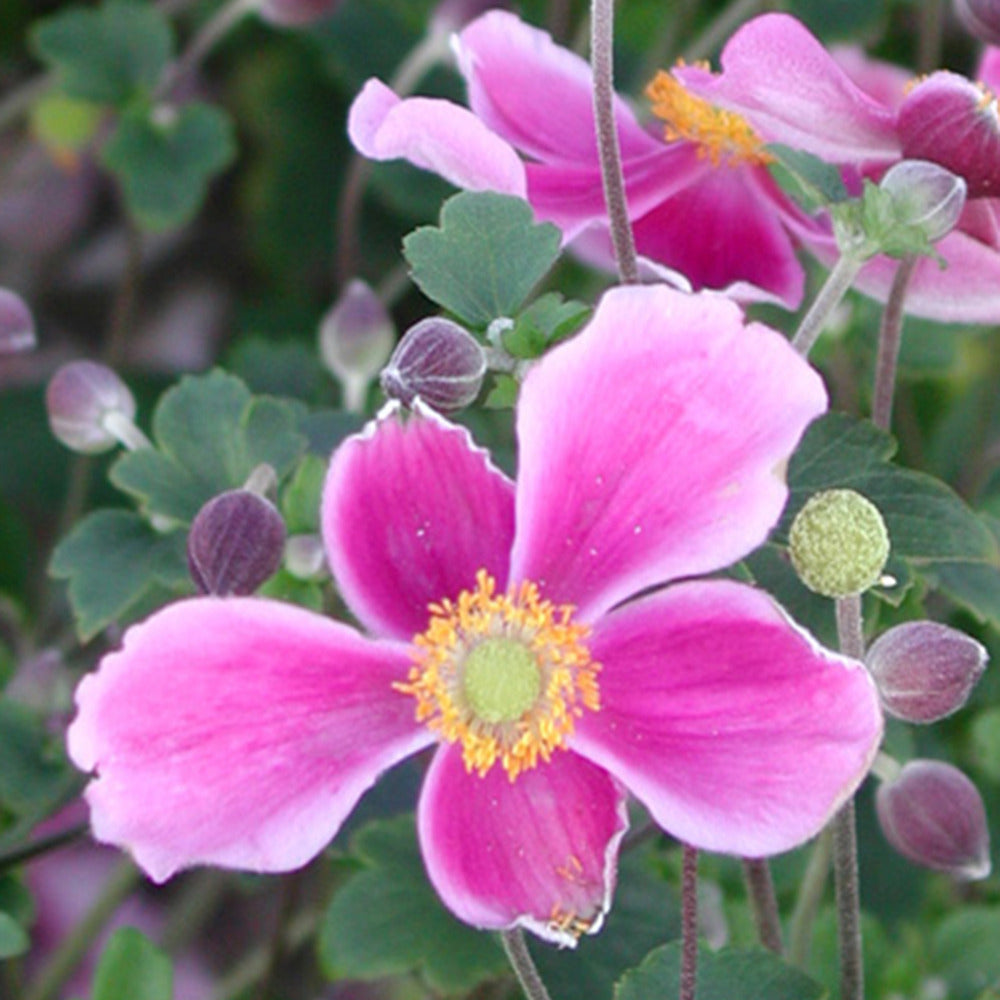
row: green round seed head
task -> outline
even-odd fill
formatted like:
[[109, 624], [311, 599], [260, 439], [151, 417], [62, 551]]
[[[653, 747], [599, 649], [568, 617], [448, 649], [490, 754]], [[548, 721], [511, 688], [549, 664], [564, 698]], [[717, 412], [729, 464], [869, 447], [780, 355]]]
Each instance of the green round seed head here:
[[510, 722], [518, 719], [536, 703], [541, 690], [541, 674], [535, 657], [523, 643], [508, 638], [489, 638], [470, 651], [464, 663], [463, 688], [470, 707], [479, 719], [488, 723]]

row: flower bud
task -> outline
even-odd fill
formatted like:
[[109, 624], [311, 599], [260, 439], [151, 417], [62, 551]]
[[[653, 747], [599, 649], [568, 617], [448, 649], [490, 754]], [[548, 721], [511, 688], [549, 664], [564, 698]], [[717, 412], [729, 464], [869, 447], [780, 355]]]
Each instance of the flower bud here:
[[902, 855], [922, 866], [948, 872], [957, 878], [969, 880], [985, 878], [991, 870], [988, 826], [982, 799], [973, 783], [958, 769], [946, 763], [928, 760], [915, 760], [904, 765], [897, 777], [880, 785], [876, 795], [876, 809], [883, 832], [890, 844]]
[[17, 353], [33, 349], [36, 345], [36, 337], [33, 317], [27, 305], [21, 297], [6, 288], [0, 288], [0, 355]]
[[343, 0], [263, 0], [260, 9], [260, 16], [273, 24], [285, 26], [301, 26], [320, 20], [333, 14]]
[[479, 393], [486, 370], [485, 353], [477, 341], [462, 327], [447, 319], [436, 317], [420, 321], [406, 332], [380, 376], [380, 384], [387, 397], [399, 400], [410, 407], [417, 396], [434, 409], [444, 412], [459, 410], [470, 404]]
[[46, 392], [46, 403], [51, 431], [55, 437], [72, 450], [84, 453], [97, 453], [109, 450], [121, 441], [133, 424], [136, 412], [136, 403], [129, 389], [116, 373], [106, 366], [91, 361], [74, 361], [63, 365], [49, 382]]
[[251, 594], [280, 567], [283, 554], [285, 539], [285, 526], [281, 515], [269, 501], [249, 489], [234, 489], [218, 495], [203, 506], [191, 524], [187, 548], [189, 571], [200, 592], [219, 596]]
[[325, 365], [340, 381], [344, 389], [346, 408], [355, 412], [362, 411], [368, 385], [377, 375], [392, 351], [396, 334], [394, 323], [380, 300], [366, 283], [360, 280], [352, 280], [321, 322], [319, 336], [320, 353]]
[[325, 578], [328, 574], [325, 551], [321, 537], [316, 534], [299, 534], [289, 537], [286, 543], [284, 554], [284, 566], [289, 573], [299, 579], [306, 580], [319, 580]]
[[862, 593], [879, 580], [889, 555], [889, 538], [880, 512], [869, 500], [852, 490], [834, 489], [815, 494], [803, 507], [794, 520], [789, 533], [789, 546], [792, 562], [802, 582], [810, 589], [825, 596], [837, 598]]
[[874, 642], [865, 657], [868, 668], [878, 688], [884, 708], [891, 714], [910, 722], [930, 723], [949, 715], [963, 706], [986, 666], [988, 652], [979, 642], [957, 630], [936, 622], [914, 621], [891, 628]]
[[969, 33], [988, 45], [1000, 45], [1000, 2], [996, 0], [955, 0], [954, 5], [955, 11]]
[[925, 160], [909, 159], [897, 163], [886, 172], [878, 186], [892, 198], [898, 223], [918, 228], [932, 244], [947, 235], [957, 224], [965, 204], [967, 187], [963, 179], [938, 164]]

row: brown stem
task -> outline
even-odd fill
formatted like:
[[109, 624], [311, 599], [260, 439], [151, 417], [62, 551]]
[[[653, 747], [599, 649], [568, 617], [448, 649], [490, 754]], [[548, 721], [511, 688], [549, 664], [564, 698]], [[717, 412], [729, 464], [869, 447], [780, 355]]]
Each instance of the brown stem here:
[[873, 394], [872, 421], [880, 428], [888, 430], [891, 423], [892, 407], [904, 319], [904, 306], [908, 287], [918, 261], [917, 257], [912, 255], [903, 258], [898, 265], [883, 314], [881, 324]]
[[518, 928], [501, 932], [501, 940], [509, 961], [528, 1000], [550, 1000], [549, 994], [543, 982], [527, 947], [523, 932]]
[[698, 850], [685, 844], [683, 848], [682, 879], [681, 895], [682, 899], [682, 948], [679, 993], [679, 1000], [695, 1000], [696, 992], [698, 948], [698, 911], [697, 900]]
[[754, 859], [744, 858], [743, 863], [744, 877], [760, 942], [763, 946], [778, 955], [782, 955], [783, 949], [781, 927], [776, 897], [770, 867], [766, 859]]

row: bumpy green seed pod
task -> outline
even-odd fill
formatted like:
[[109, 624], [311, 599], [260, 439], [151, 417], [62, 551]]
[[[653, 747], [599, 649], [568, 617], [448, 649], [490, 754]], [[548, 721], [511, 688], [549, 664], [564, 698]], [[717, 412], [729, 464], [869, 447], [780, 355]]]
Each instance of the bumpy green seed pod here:
[[888, 558], [890, 546], [888, 534], [880, 512], [870, 501], [855, 491], [844, 489], [835, 489], [816, 494], [806, 503], [793, 522], [789, 536], [790, 552], [793, 564], [800, 578], [809, 589], [825, 596], [836, 598], [862, 593], [879, 580]]

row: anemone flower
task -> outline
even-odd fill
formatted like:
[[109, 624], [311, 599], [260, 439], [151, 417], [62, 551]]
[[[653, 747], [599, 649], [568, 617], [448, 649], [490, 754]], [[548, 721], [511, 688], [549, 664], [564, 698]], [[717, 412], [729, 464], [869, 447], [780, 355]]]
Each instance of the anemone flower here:
[[[584, 60], [555, 44], [549, 36], [503, 11], [491, 11], [470, 24], [453, 39], [459, 67], [468, 85], [469, 110], [446, 100], [419, 97], [401, 100], [379, 80], [369, 80], [353, 104], [349, 120], [349, 135], [361, 154], [379, 160], [405, 158], [465, 189], [497, 191], [529, 199], [538, 218], [557, 224], [570, 248], [591, 262], [611, 268], [613, 263], [593, 117], [591, 72]], [[655, 114], [667, 122], [644, 128], [621, 97], [614, 103], [629, 211], [639, 254], [653, 270], [677, 272], [694, 287], [721, 290], [742, 299], [769, 299], [794, 309], [802, 299], [803, 275], [787, 228], [806, 229], [813, 223], [778, 190], [764, 166], [770, 157], [739, 115], [722, 113], [684, 91], [676, 80], [660, 74], [649, 92]]]
[[[957, 227], [935, 246], [948, 265], [944, 270], [932, 258], [920, 261], [909, 286], [906, 307], [910, 313], [944, 321], [996, 323], [1000, 318], [1000, 141], [996, 100], [990, 91], [957, 74], [940, 70], [914, 85], [902, 69], [868, 60], [855, 49], [831, 55], [794, 17], [768, 13], [749, 22], [734, 34], [721, 53], [721, 72], [716, 75], [701, 67], [680, 67], [673, 72], [686, 88], [706, 101], [743, 116], [764, 139], [802, 149], [841, 167], [849, 189], [858, 192], [863, 176], [876, 180], [901, 158], [933, 161], [966, 179], [969, 197]], [[862, 291], [884, 301], [898, 264], [879, 256], [863, 268], [855, 284]], [[835, 260], [838, 252], [829, 227], [799, 229], [789, 220], [804, 245], [828, 266]], [[985, 84], [996, 88], [1000, 79], [996, 50], [989, 51], [979, 70]]]
[[126, 632], [123, 644], [80, 684], [68, 745], [75, 764], [94, 775], [87, 791], [96, 839], [126, 847], [155, 880], [199, 862], [269, 872], [297, 868], [321, 851], [380, 773], [402, 759], [433, 746], [418, 805], [418, 833], [428, 875], [448, 908], [481, 929], [522, 926], [563, 945], [598, 927], [610, 903], [628, 792], [638, 797], [661, 828], [699, 848], [757, 857], [787, 850], [815, 834], [864, 777], [882, 732], [877, 696], [863, 666], [817, 647], [763, 592], [730, 579], [690, 580], [739, 560], [764, 540], [787, 499], [782, 470], [805, 427], [826, 405], [821, 381], [777, 331], [744, 321], [737, 305], [715, 295], [688, 296], [659, 285], [607, 292], [588, 327], [529, 370], [518, 404], [519, 475], [515, 486], [463, 430], [417, 403], [408, 417], [394, 404], [333, 454], [322, 504], [323, 540], [341, 595], [365, 631], [268, 599], [206, 596], [176, 602]]

